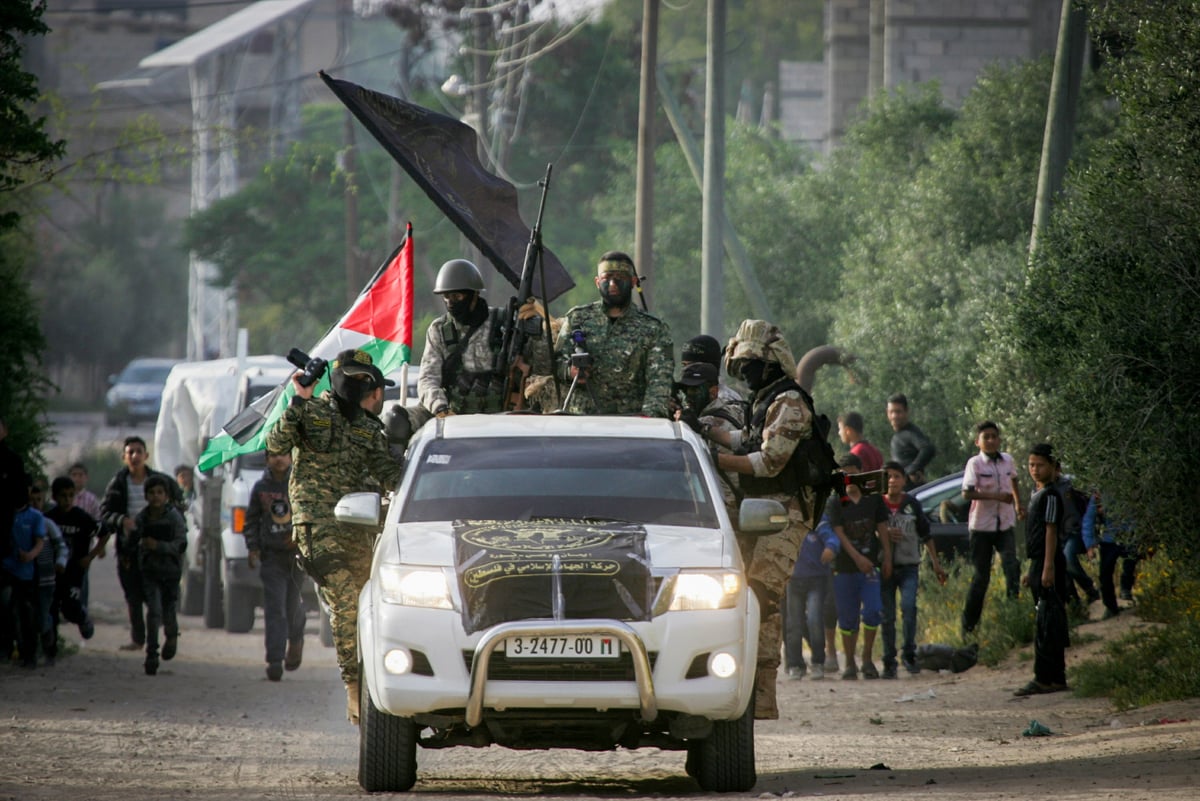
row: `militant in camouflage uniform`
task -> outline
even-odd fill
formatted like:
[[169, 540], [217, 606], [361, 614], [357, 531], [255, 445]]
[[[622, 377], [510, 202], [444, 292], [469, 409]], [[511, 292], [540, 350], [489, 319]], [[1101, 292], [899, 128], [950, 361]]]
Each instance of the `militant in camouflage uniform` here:
[[384, 385], [390, 385], [365, 351], [346, 350], [332, 363], [331, 392], [313, 399], [313, 387], [302, 387], [293, 376], [296, 395], [267, 435], [267, 452], [292, 452], [293, 466], [289, 486], [294, 534], [305, 570], [316, 582], [329, 611], [339, 669], [347, 691], [348, 717], [357, 724], [358, 714], [359, 676], [356, 638], [358, 593], [369, 576], [375, 533], [363, 527], [338, 524], [334, 517], [335, 504], [344, 494], [372, 489], [372, 480], [385, 488], [395, 486], [402, 474], [402, 465], [391, 456], [382, 423], [377, 416], [382, 407]]
[[[746, 405], [735, 392], [737, 400], [732, 402], [722, 395], [718, 368], [706, 362], [689, 362], [684, 366], [678, 385], [683, 406], [675, 414], [676, 419], [688, 425], [695, 431], [703, 436], [714, 429], [731, 433], [744, 429]], [[722, 472], [721, 479], [722, 497], [731, 520], [738, 520], [738, 508], [743, 494], [735, 486], [736, 478]], [[712, 443], [719, 452], [732, 453], [728, 446]], [[753, 544], [754, 538], [739, 539], [739, 545]], [[743, 550], [743, 560], [748, 563], [751, 553]]]
[[[597, 269], [596, 285], [602, 300], [568, 310], [556, 341], [556, 358], [568, 387], [579, 369], [571, 365], [571, 356], [577, 345], [591, 356], [592, 366], [583, 370], [565, 411], [577, 414], [640, 414], [652, 417], [671, 417], [670, 400], [674, 369], [673, 344], [668, 325], [632, 304], [632, 290], [637, 280], [632, 260], [624, 253], [610, 251], [602, 256]], [[584, 341], [578, 344], [572, 334], [580, 331]]]
[[717, 454], [718, 469], [740, 473], [741, 490], [748, 496], [778, 500], [788, 509], [789, 525], [777, 534], [741, 542], [743, 555], [748, 553], [746, 577], [759, 600], [762, 616], [758, 642], [755, 719], [778, 719], [775, 688], [782, 634], [780, 604], [802, 540], [815, 525], [812, 515], [816, 495], [812, 488], [794, 485], [787, 480], [787, 468], [798, 443], [812, 435], [812, 412], [792, 381], [796, 363], [778, 327], [763, 320], [745, 320], [727, 346], [725, 365], [730, 374], [741, 377], [752, 391], [748, 430], [729, 433], [712, 427], [704, 431], [704, 437], [735, 452]]
[[[427, 332], [425, 348], [422, 356], [418, 389], [421, 405], [432, 415], [442, 417], [448, 414], [493, 413], [505, 410], [503, 394], [508, 365], [501, 363], [506, 309], [488, 306], [480, 294], [484, 287], [483, 279], [474, 264], [461, 258], [446, 262], [439, 271], [434, 290], [445, 302], [447, 312], [433, 321]], [[541, 337], [531, 337], [522, 358], [543, 374], [549, 370], [546, 343]], [[528, 300], [517, 313], [521, 320], [542, 315], [540, 304]]]

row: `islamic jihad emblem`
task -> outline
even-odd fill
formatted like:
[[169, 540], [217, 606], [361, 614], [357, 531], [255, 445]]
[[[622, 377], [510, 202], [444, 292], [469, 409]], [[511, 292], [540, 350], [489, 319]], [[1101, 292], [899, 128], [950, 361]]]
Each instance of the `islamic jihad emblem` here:
[[482, 549], [499, 550], [530, 555], [561, 553], [591, 549], [608, 543], [614, 537], [614, 532], [597, 528], [583, 521], [564, 520], [547, 521], [460, 521], [457, 527], [459, 535], [463, 541]]

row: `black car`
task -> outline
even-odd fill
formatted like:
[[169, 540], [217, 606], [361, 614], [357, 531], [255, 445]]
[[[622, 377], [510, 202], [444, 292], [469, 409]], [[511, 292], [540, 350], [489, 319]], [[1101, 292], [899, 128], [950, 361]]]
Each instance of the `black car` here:
[[925, 483], [910, 492], [920, 504], [930, 522], [931, 533], [940, 558], [969, 555], [968, 513], [970, 504], [962, 495], [963, 470]]

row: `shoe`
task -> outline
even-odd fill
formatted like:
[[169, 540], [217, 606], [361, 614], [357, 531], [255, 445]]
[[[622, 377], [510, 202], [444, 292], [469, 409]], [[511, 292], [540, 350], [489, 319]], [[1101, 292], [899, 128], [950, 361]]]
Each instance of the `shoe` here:
[[915, 675], [920, 673], [921, 669], [919, 665], [916, 662], [914, 658], [908, 657], [904, 657], [902, 661], [903, 666], [909, 674]]
[[842, 680], [857, 680], [858, 676], [858, 671], [856, 665], [852, 662], [850, 662], [842, 673]]
[[1118, 616], [1120, 612], [1119, 608], [1110, 608], [1106, 607], [1104, 612], [1102, 615], [1101, 620], [1108, 620]]
[[119, 646], [119, 651], [139, 651], [143, 649], [145, 644], [144, 643], [130, 642]]
[[1094, 590], [1087, 595], [1089, 604], [1093, 603], [1101, 599], [1099, 591]]
[[53, 667], [56, 662], [56, 658], [52, 656], [44, 657], [43, 664], [46, 667]]
[[886, 665], [882, 673], [879, 678], [886, 680], [893, 680], [897, 679], [897, 669], [895, 665]]
[[176, 654], [178, 635], [174, 636], [170, 636], [165, 639], [161, 654], [161, 658], [165, 661], [173, 659]]
[[790, 680], [800, 680], [805, 676], [806, 672], [805, 667], [794, 666], [787, 669], [787, 675]]
[[276, 682], [280, 681], [283, 675], [283, 665], [279, 662], [272, 662], [267, 665], [266, 672], [267, 678], [271, 681]]
[[839, 665], [836, 656], [827, 657], [823, 666], [826, 673], [835, 674], [839, 671]]
[[91, 639], [94, 635], [94, 625], [90, 619], [84, 622], [79, 624], [79, 628], [80, 636], [85, 640]]
[[861, 667], [861, 673], [864, 679], [871, 680], [879, 678], [879, 673], [875, 665], [870, 661], [865, 661]]
[[31, 658], [27, 659], [23, 659], [20, 664], [21, 668], [26, 669], [36, 669], [37, 665], [36, 658]]
[[289, 671], [293, 671], [297, 669], [301, 666], [303, 653], [304, 641], [300, 639], [288, 642], [284, 662], [284, 668]]
[[811, 680], [823, 680], [825, 677], [825, 672], [824, 665], [819, 663], [814, 663], [811, 669]]
[[151, 676], [156, 675], [159, 666], [159, 662], [157, 658], [150, 658], [148, 657], [144, 664], [144, 668], [145, 674]]
[[1121, 590], [1119, 596], [1121, 600], [1130, 601], [1131, 603], [1134, 599], [1131, 590]]
[[1047, 694], [1069, 690], [1067, 684], [1044, 684], [1034, 680], [1014, 692], [1015, 696], [1022, 697], [1034, 695]]
[[359, 698], [360, 686], [358, 681], [354, 681], [346, 684], [347, 698], [347, 719], [355, 726], [359, 726], [360, 711]]

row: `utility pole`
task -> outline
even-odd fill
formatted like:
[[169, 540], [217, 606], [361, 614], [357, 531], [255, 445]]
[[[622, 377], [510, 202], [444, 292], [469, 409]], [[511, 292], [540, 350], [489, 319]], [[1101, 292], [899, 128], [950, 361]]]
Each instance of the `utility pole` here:
[[[653, 257], [655, 134], [657, 45], [660, 0], [644, 0], [642, 41], [635, 212], [635, 262], [642, 278], [649, 278], [653, 272]], [[642, 293], [648, 304], [652, 297], [654, 283], [648, 281]]]
[[724, 335], [722, 243], [724, 211], [723, 193], [725, 157], [724, 130], [725, 103], [724, 99], [726, 0], [708, 0], [706, 90], [706, 111], [704, 153], [702, 236], [701, 315], [701, 332], [714, 336], [720, 341]]
[[1047, 223], [1054, 198], [1061, 188], [1071, 150], [1083, 67], [1083, 58], [1086, 42], [1086, 13], [1077, 8], [1072, 0], [1062, 0], [1062, 10], [1041, 156], [1029, 253], [1030, 261], [1036, 253], [1040, 233]]

